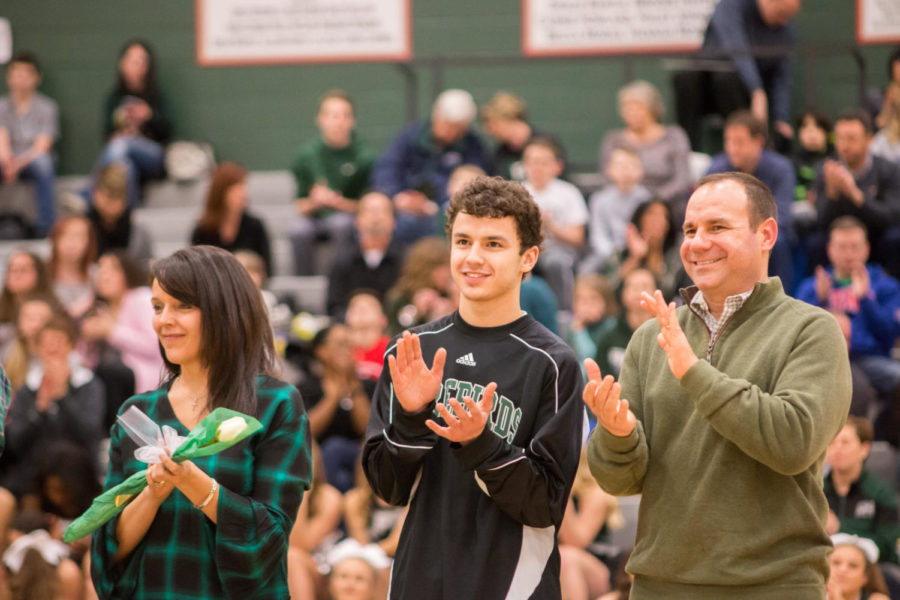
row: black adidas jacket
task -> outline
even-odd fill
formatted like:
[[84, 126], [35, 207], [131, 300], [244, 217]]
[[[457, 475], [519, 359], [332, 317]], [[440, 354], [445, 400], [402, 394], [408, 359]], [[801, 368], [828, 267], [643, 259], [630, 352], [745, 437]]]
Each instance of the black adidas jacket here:
[[[362, 462], [369, 482], [378, 495], [394, 505], [410, 504], [393, 567], [390, 596], [391, 600], [526, 599], [556, 599], [560, 598], [557, 534], [578, 464], [583, 425], [582, 376], [574, 354], [565, 343], [528, 315], [495, 329], [472, 327], [455, 314], [414, 329], [419, 335], [425, 362], [430, 366], [436, 350], [442, 346], [448, 352], [441, 390], [435, 402], [467, 395], [479, 401], [485, 386], [494, 380], [498, 385], [492, 413], [483, 433], [464, 447], [433, 434], [423, 423], [430, 418], [444, 424], [434, 409], [415, 414], [406, 414], [393, 396], [389, 369], [385, 366], [374, 397]], [[388, 347], [388, 354], [396, 352], [396, 340]]]

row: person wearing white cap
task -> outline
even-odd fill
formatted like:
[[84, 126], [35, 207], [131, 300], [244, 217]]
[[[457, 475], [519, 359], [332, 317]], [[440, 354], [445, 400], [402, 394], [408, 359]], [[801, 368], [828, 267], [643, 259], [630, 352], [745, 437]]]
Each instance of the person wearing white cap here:
[[478, 109], [470, 93], [461, 89], [447, 89], [435, 99], [429, 119], [408, 125], [393, 141], [375, 165], [372, 178], [372, 187], [393, 199], [397, 213], [396, 236], [400, 242], [410, 243], [424, 236], [438, 234], [438, 214], [445, 206], [448, 199], [446, 188], [450, 175], [455, 168], [464, 164], [474, 164], [490, 173], [488, 154], [482, 142], [470, 127]]
[[830, 574], [827, 585], [827, 600], [889, 600], [888, 590], [877, 564], [879, 555], [878, 547], [872, 540], [854, 535], [839, 533], [830, 537], [835, 548], [829, 559]]

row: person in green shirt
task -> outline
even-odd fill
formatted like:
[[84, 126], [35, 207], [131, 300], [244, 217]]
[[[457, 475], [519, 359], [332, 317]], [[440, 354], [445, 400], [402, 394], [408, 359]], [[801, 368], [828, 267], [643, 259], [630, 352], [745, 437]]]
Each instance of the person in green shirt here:
[[868, 456], [874, 436], [873, 425], [863, 417], [849, 416], [846, 424], [828, 448], [828, 458], [831, 469], [824, 479], [824, 489], [829, 505], [828, 533], [833, 535], [839, 532], [851, 534], [870, 539], [878, 546], [880, 562], [898, 564], [897, 543], [900, 532], [898, 526], [897, 499], [893, 487], [863, 467]]
[[295, 274], [300, 275], [312, 275], [315, 267], [315, 245], [317, 240], [329, 238], [336, 249], [351, 247], [354, 228], [354, 216], [359, 199], [368, 188], [370, 173], [375, 157], [371, 150], [356, 137], [353, 100], [342, 90], [330, 90], [320, 99], [316, 122], [320, 135], [300, 146], [292, 166], [297, 185], [296, 196], [297, 217], [289, 234], [293, 252]]
[[600, 486], [613, 495], [641, 494], [636, 541], [626, 569], [634, 576], [631, 599], [703, 600], [720, 598], [818, 600], [824, 598], [831, 543], [825, 528], [829, 508], [822, 487], [824, 452], [845, 421], [850, 404], [851, 384], [846, 344], [833, 315], [786, 295], [778, 277], [767, 277], [768, 259], [778, 235], [776, 204], [768, 188], [751, 175], [729, 172], [701, 178], [687, 205], [680, 257], [695, 286], [681, 291], [686, 306], [665, 303], [661, 291], [642, 295], [642, 305], [656, 317], [638, 328], [627, 347], [618, 383], [602, 374], [594, 361], [585, 360], [589, 378], [583, 398], [600, 423], [588, 441], [589, 465]]

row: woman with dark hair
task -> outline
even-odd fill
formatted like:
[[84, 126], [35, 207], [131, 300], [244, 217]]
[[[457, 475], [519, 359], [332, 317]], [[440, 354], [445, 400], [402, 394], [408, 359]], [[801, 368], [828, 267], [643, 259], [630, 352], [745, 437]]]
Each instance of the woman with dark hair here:
[[369, 396], [374, 390], [374, 383], [368, 382], [370, 389], [368, 393], [357, 373], [350, 330], [346, 325], [338, 323], [319, 330], [311, 342], [313, 359], [298, 385], [308, 409], [311, 431], [321, 448], [328, 482], [343, 494], [354, 486], [354, 468], [359, 456], [361, 441], [368, 423], [370, 407]]
[[154, 54], [147, 42], [135, 39], [125, 43], [119, 53], [116, 86], [107, 96], [104, 108], [104, 132], [107, 142], [99, 161], [98, 168], [116, 162], [124, 166], [128, 174], [128, 193], [129, 205], [133, 206], [140, 201], [140, 185], [144, 180], [161, 178], [165, 175], [164, 162], [165, 146], [171, 137], [171, 126], [164, 97], [156, 85]]
[[666, 299], [671, 300], [677, 292], [683, 271], [677, 240], [679, 232], [672, 224], [672, 213], [668, 204], [659, 200], [652, 200], [637, 206], [626, 231], [626, 248], [621, 257], [618, 273], [619, 280], [623, 281], [631, 271], [641, 268], [649, 270], [658, 281]]
[[265, 262], [267, 275], [271, 277], [272, 271], [269, 237], [262, 221], [247, 211], [247, 171], [237, 163], [225, 162], [219, 165], [213, 173], [203, 213], [193, 231], [190, 242], [194, 245], [206, 244], [219, 247], [232, 252], [236, 250], [250, 250], [259, 255]]
[[[147, 471], [148, 486], [115, 518], [95, 532], [92, 545], [91, 575], [99, 596], [114, 598], [169, 597], [280, 599], [288, 597], [285, 563], [289, 535], [305, 490], [310, 482], [309, 424], [296, 388], [273, 378], [274, 352], [271, 330], [261, 296], [242, 265], [227, 251], [207, 246], [187, 247], [154, 264], [152, 270], [153, 325], [167, 370], [165, 382], [155, 391], [133, 397], [121, 409], [138, 408], [160, 426], [167, 425], [184, 436], [215, 408], [224, 407], [257, 417], [263, 429], [218, 455], [176, 463], [164, 454]], [[109, 469], [104, 489], [110, 489], [145, 466], [132, 455], [136, 445], [117, 423], [111, 430]]]

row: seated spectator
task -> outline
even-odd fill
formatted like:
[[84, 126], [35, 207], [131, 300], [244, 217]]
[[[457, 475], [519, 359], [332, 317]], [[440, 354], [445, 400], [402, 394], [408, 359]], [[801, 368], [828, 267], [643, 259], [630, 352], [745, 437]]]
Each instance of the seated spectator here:
[[339, 528], [343, 511], [343, 498], [340, 492], [328, 483], [321, 452], [317, 444], [312, 444], [313, 474], [309, 489], [304, 495], [289, 537], [288, 558], [288, 579], [291, 598], [308, 598], [321, 597], [324, 586], [319, 565], [324, 562], [324, 555], [334, 544], [340, 536]]
[[361, 449], [360, 443], [367, 426], [370, 406], [369, 397], [357, 374], [349, 328], [342, 324], [334, 324], [319, 331], [312, 340], [313, 362], [298, 385], [307, 408], [311, 433], [321, 447], [328, 482], [343, 493], [353, 486], [354, 476], [354, 465]]
[[544, 138], [535, 138], [528, 143], [523, 154], [523, 163], [526, 175], [525, 187], [541, 210], [544, 235], [544, 247], [538, 262], [540, 272], [557, 297], [560, 309], [571, 310], [574, 267], [584, 249], [588, 211], [582, 194], [574, 185], [558, 178], [564, 167], [561, 152], [551, 140]]
[[679, 232], [673, 225], [669, 205], [655, 199], [638, 206], [626, 228], [626, 248], [611, 265], [618, 265], [617, 280], [622, 281], [633, 269], [648, 269], [656, 280], [667, 301], [673, 299], [686, 280], [678, 244]]
[[353, 292], [358, 289], [371, 289], [383, 296], [394, 284], [400, 272], [403, 254], [398, 242], [394, 238], [395, 223], [393, 206], [389, 198], [380, 192], [369, 192], [360, 199], [356, 219], [356, 240], [350, 250], [338, 256], [329, 274], [326, 301], [328, 314], [334, 317], [341, 318], [346, 310], [347, 304]]
[[144, 181], [165, 177], [165, 146], [170, 140], [172, 128], [164, 95], [157, 85], [154, 55], [147, 42], [135, 39], [125, 43], [119, 53], [115, 88], [107, 95], [104, 107], [104, 134], [107, 142], [98, 161], [97, 170], [111, 163], [120, 163], [125, 167], [128, 178], [128, 203], [132, 208], [141, 201], [141, 186]]
[[93, 287], [91, 281], [91, 269], [96, 258], [96, 241], [91, 223], [85, 217], [72, 216], [59, 219], [51, 231], [49, 236], [51, 251], [48, 263], [48, 269], [54, 292], [70, 316], [77, 319], [84, 315], [94, 302]]
[[817, 266], [815, 274], [802, 282], [797, 291], [797, 299], [834, 311], [845, 313], [850, 318], [850, 361], [862, 370], [883, 399], [891, 399], [900, 386], [900, 364], [891, 358], [891, 351], [897, 336], [895, 313], [900, 307], [900, 282], [889, 276], [877, 265], [869, 263], [869, 247], [865, 225], [854, 217], [844, 216], [832, 222], [827, 251], [832, 266], [827, 269]]
[[383, 559], [380, 554], [370, 546], [360, 546], [355, 540], [349, 539], [341, 542], [329, 553], [328, 560], [331, 567], [328, 582], [328, 600], [381, 600], [386, 598], [388, 590], [384, 583], [384, 572], [388, 570], [390, 562]]
[[824, 488], [829, 507], [829, 512], [826, 530], [831, 535], [839, 532], [861, 536], [872, 540], [878, 548], [880, 561], [897, 564], [898, 558], [896, 545], [899, 533], [896, 495], [888, 484], [880, 480], [864, 467], [865, 460], [868, 456], [874, 435], [871, 423], [863, 417], [849, 416], [847, 422], [829, 446], [827, 452], [827, 460], [831, 467], [824, 480]]
[[444, 238], [428, 237], [420, 240], [408, 249], [403, 266], [395, 285], [387, 292], [385, 304], [389, 321], [388, 334], [395, 335], [406, 329], [429, 322], [456, 310], [458, 303], [458, 291], [451, 277], [449, 244]]
[[15, 335], [17, 314], [25, 298], [36, 293], [47, 295], [52, 295], [52, 288], [47, 270], [43, 260], [35, 253], [23, 250], [16, 250], [11, 253], [7, 261], [2, 291], [0, 291], [0, 355], [5, 355], [9, 344], [13, 341]]
[[98, 476], [95, 457], [89, 455], [86, 449], [78, 445], [63, 441], [54, 443], [42, 451], [38, 461], [35, 490], [39, 498], [40, 509], [46, 514], [55, 516], [67, 522], [76, 519], [88, 509], [96, 496], [100, 495], [102, 489]]
[[389, 340], [385, 333], [388, 323], [381, 302], [376, 295], [366, 290], [357, 292], [351, 297], [346, 314], [346, 324], [349, 330], [358, 377], [365, 382], [372, 382], [374, 392], [374, 383], [380, 377]]
[[831, 537], [834, 549], [829, 558], [829, 576], [826, 587], [828, 600], [889, 600], [888, 589], [877, 563], [879, 554], [878, 549], [871, 540], [847, 534], [836, 534]]
[[394, 140], [375, 164], [372, 181], [374, 188], [392, 198], [397, 212], [397, 238], [406, 245], [422, 237], [438, 234], [438, 212], [445, 207], [448, 199], [446, 195], [447, 182], [453, 169], [462, 164], [473, 164], [489, 170], [487, 153], [480, 139], [469, 127], [478, 110], [471, 95], [464, 90], [452, 89], [441, 93], [434, 103], [430, 119], [407, 126]]
[[900, 169], [888, 160], [872, 155], [869, 149], [872, 137], [872, 126], [868, 115], [859, 109], [841, 113], [834, 125], [835, 149], [837, 160], [827, 159], [821, 166], [817, 175], [815, 190], [820, 238], [810, 250], [813, 264], [823, 264], [821, 250], [825, 245], [825, 234], [833, 220], [845, 215], [853, 216], [861, 221], [867, 228], [875, 262], [881, 263], [892, 276], [900, 276], [900, 244], [896, 239], [900, 223]]
[[601, 147], [599, 167], [601, 173], [608, 173], [613, 151], [618, 148], [628, 148], [638, 153], [643, 169], [643, 185], [654, 196], [668, 203], [676, 214], [681, 215], [692, 186], [690, 167], [688, 161], [691, 149], [687, 136], [680, 126], [666, 126], [661, 123], [664, 116], [665, 107], [662, 97], [656, 87], [645, 81], [638, 80], [625, 86], [618, 91], [618, 111], [626, 128], [610, 131], [605, 135]]
[[3, 365], [14, 391], [24, 385], [26, 375], [35, 363], [37, 352], [37, 338], [38, 334], [54, 315], [63, 314], [64, 310], [53, 294], [41, 294], [36, 292], [24, 299], [16, 316], [16, 328], [14, 340], [3, 357]]
[[780, 277], [785, 290], [793, 290], [793, 261], [792, 252], [797, 243], [793, 226], [792, 211], [796, 182], [794, 168], [787, 158], [765, 148], [766, 140], [766, 126], [749, 111], [743, 110], [731, 114], [725, 122], [724, 135], [725, 152], [712, 158], [707, 174], [738, 171], [752, 175], [759, 179], [773, 192], [777, 206], [778, 238], [770, 256], [768, 274]]
[[50, 522], [46, 515], [34, 509], [22, 510], [16, 517], [12, 525], [9, 536], [11, 544], [3, 554], [3, 563], [9, 570], [9, 599], [14, 600], [81, 600], [83, 591], [81, 571], [76, 563], [68, 557], [68, 549], [61, 541], [52, 538], [49, 532]]
[[577, 277], [575, 282], [572, 320], [570, 324], [569, 344], [575, 351], [580, 363], [586, 358], [594, 358], [597, 353], [597, 343], [606, 331], [615, 324], [613, 318], [618, 316], [619, 310], [613, 287], [608, 279], [598, 274], [588, 273]]
[[[524, 181], [525, 175], [521, 161], [525, 146], [534, 137], [552, 137], [544, 133], [536, 132], [527, 120], [527, 109], [523, 100], [510, 92], [498, 91], [481, 107], [480, 115], [484, 131], [497, 142], [493, 157], [493, 172], [507, 180]], [[563, 154], [562, 146], [554, 139]]]
[[21, 179], [32, 179], [35, 184], [35, 198], [37, 206], [37, 228], [39, 236], [44, 237], [53, 225], [55, 217], [55, 167], [51, 151], [59, 133], [58, 108], [56, 102], [37, 91], [42, 79], [41, 68], [34, 54], [23, 52], [12, 57], [6, 66], [6, 78], [9, 95], [0, 98], [0, 166], [2, 170], [2, 183], [9, 184]]
[[123, 401], [136, 393], [143, 393], [159, 387], [163, 366], [163, 362], [152, 323], [154, 313], [151, 303], [151, 291], [148, 285], [148, 275], [142, 266], [127, 254], [121, 251], [114, 251], [101, 255], [95, 277], [97, 307], [81, 321], [81, 334], [84, 339], [101, 347], [94, 349], [98, 353], [97, 364], [113, 360], [122, 363], [134, 372], [134, 390], [121, 399]]
[[127, 198], [127, 174], [125, 169], [120, 163], [113, 163], [103, 168], [99, 174], [91, 196], [91, 204], [86, 215], [93, 225], [97, 243], [97, 251], [99, 256], [111, 250], [124, 250], [136, 259], [148, 264], [152, 256], [152, 243], [150, 234], [144, 227], [134, 222]]
[[872, 155], [879, 156], [900, 166], [900, 83], [894, 83], [889, 86], [885, 97], [884, 108], [881, 114], [882, 124], [872, 140], [869, 149]]
[[246, 170], [238, 164], [225, 162], [218, 165], [212, 175], [203, 213], [193, 231], [191, 238], [191, 245], [210, 245], [219, 247], [232, 252], [236, 250], [250, 250], [261, 256], [266, 265], [266, 271], [270, 276], [273, 268], [271, 259], [269, 237], [264, 224], [260, 219], [248, 212]]
[[105, 435], [102, 426], [105, 412], [103, 385], [89, 369], [79, 366], [77, 356], [74, 352], [76, 339], [74, 327], [64, 316], [56, 316], [46, 325], [37, 336], [37, 364], [28, 372], [24, 386], [18, 390], [11, 406], [6, 427], [6, 451], [1, 460], [3, 485], [18, 496], [35, 494], [34, 483], [38, 459], [43, 449], [53, 442], [68, 441], [85, 449], [96, 461], [100, 441]]
[[609, 260], [626, 248], [626, 228], [638, 206], [651, 199], [650, 192], [641, 184], [643, 173], [640, 156], [636, 151], [624, 147], [611, 149], [606, 165], [607, 185], [590, 196], [588, 204], [590, 216], [588, 226], [590, 254], [580, 262], [579, 271], [585, 273], [602, 271]]
[[831, 124], [828, 118], [821, 111], [810, 109], [801, 114], [796, 121], [797, 137], [792, 154], [792, 161], [795, 169], [796, 183], [792, 215], [797, 229], [811, 227], [815, 221], [815, 198], [813, 189], [819, 164], [833, 152], [833, 147], [830, 141]]
[[651, 294], [659, 287], [653, 275], [649, 270], [642, 268], [636, 268], [623, 277], [620, 297], [622, 312], [618, 317], [611, 317], [614, 321], [612, 325], [601, 334], [596, 340], [597, 351], [595, 359], [603, 375], [610, 374], [618, 378], [624, 357], [627, 345], [636, 329], [646, 321], [652, 318], [651, 314], [643, 309], [640, 304], [641, 293], [646, 291]]
[[301, 146], [291, 168], [297, 182], [296, 201], [298, 216], [291, 229], [290, 236], [293, 252], [295, 274], [300, 275], [313, 275], [316, 240], [330, 239], [334, 248], [340, 251], [350, 244], [358, 201], [368, 186], [374, 155], [356, 136], [353, 104], [349, 96], [341, 90], [331, 90], [320, 99], [316, 122], [320, 135]]
[[[601, 546], [607, 542], [608, 528], [622, 527], [623, 523], [617, 500], [602, 490], [590, 473], [585, 449], [583, 450], [563, 520], [559, 530], [560, 576], [563, 597], [573, 600], [593, 600], [610, 590], [610, 570], [598, 555]], [[608, 561], [616, 557], [609, 556]]]
[[283, 348], [279, 350], [279, 344], [286, 343], [290, 328], [290, 324], [293, 317], [293, 310], [290, 300], [283, 300], [266, 287], [268, 277], [265, 269], [266, 265], [262, 258], [256, 253], [250, 250], [238, 250], [233, 253], [235, 257], [247, 271], [254, 283], [260, 290], [269, 315], [269, 319], [275, 336], [276, 350], [283, 355]]

